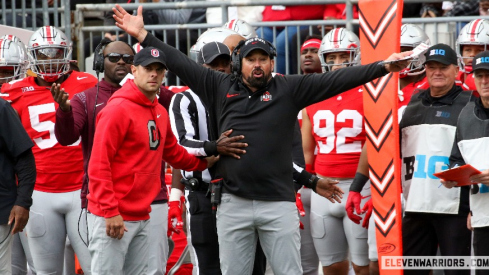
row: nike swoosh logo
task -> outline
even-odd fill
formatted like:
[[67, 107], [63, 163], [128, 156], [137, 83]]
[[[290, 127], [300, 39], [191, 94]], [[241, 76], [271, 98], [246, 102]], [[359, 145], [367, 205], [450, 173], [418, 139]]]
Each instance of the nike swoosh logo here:
[[95, 107], [98, 107], [104, 104], [103, 101], [102, 103], [96, 104]]
[[158, 118], [162, 115], [158, 114], [157, 117]]
[[77, 80], [81, 80], [86, 78], [88, 77], [77, 77]]
[[238, 94], [229, 94], [228, 92], [227, 97], [228, 98], [230, 98], [236, 96], [240, 95]]

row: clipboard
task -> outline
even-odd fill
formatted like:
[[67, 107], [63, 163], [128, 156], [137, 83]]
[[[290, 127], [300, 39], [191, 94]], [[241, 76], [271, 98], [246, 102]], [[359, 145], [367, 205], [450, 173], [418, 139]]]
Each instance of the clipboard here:
[[470, 177], [477, 174], [478, 174], [482, 173], [469, 164], [468, 164], [461, 166], [436, 173], [432, 174], [435, 176], [446, 181], [456, 181], [458, 184], [455, 186], [465, 186], [474, 184], [478, 184], [470, 181]]

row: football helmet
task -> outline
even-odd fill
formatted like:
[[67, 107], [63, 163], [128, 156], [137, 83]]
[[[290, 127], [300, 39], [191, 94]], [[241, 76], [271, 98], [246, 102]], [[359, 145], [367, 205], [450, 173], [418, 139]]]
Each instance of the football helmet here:
[[28, 43], [27, 51], [32, 71], [40, 77], [50, 83], [55, 81], [65, 74], [69, 72], [70, 68], [70, 61], [72, 48], [71, 43], [63, 32], [52, 26], [45, 26], [34, 32]]
[[[472, 67], [465, 64], [463, 56], [463, 51], [462, 47], [465, 45], [479, 45], [484, 46], [484, 51], [488, 50], [489, 40], [489, 20], [481, 19], [477, 19], [472, 21], [467, 24], [461, 29], [458, 37], [456, 43], [455, 49], [457, 54], [458, 60], [459, 69], [465, 73], [469, 73], [472, 71]], [[471, 60], [474, 57], [470, 57]]]
[[193, 60], [197, 62], [197, 57], [199, 52], [204, 45], [210, 42], [220, 42], [222, 43], [229, 35], [236, 34], [240, 35], [236, 31], [226, 28], [213, 28], [206, 31], [200, 35], [195, 45], [192, 46], [189, 51], [189, 57]]
[[255, 29], [250, 24], [243, 20], [239, 19], [234, 19], [227, 22], [223, 25], [223, 28], [227, 28], [235, 31], [247, 39], [252, 38], [257, 36]]
[[[326, 34], [322, 40], [318, 53], [322, 68], [324, 72], [331, 71], [332, 67], [340, 65], [351, 66], [358, 65], [360, 62], [360, 41], [356, 34], [350, 31], [345, 28], [335, 28]], [[334, 52], [348, 52], [350, 55], [349, 61], [341, 64], [330, 64], [326, 63], [326, 58], [327, 54]]]
[[0, 87], [2, 83], [6, 83], [16, 79], [24, 78], [27, 70], [28, 64], [26, 52], [24, 46], [21, 41], [15, 42], [11, 40], [0, 38], [0, 69], [5, 69], [1, 67], [13, 68], [13, 74], [5, 76], [4, 74], [0, 75]]
[[[408, 47], [413, 49], [422, 43], [424, 43], [430, 46], [431, 42], [428, 36], [423, 29], [413, 24], [402, 24], [401, 28], [400, 47]], [[401, 70], [399, 75], [401, 79], [408, 76], [421, 75], [425, 70], [423, 65], [424, 61], [423, 58], [414, 58], [405, 69]]]

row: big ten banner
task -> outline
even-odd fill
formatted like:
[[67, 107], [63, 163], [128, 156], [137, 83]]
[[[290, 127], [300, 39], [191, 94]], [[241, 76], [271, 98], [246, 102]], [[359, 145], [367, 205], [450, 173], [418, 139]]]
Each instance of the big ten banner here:
[[[373, 212], [375, 223], [379, 263], [382, 256], [402, 256], [402, 212], [400, 195], [401, 191], [401, 167], [399, 147], [398, 102], [398, 73], [391, 73], [364, 85], [363, 96], [366, 128], [367, 136], [367, 150], [369, 162], [369, 170], [372, 190]], [[403, 0], [359, 0], [360, 37], [361, 43], [361, 60], [363, 64], [385, 59], [394, 52], [399, 52], [400, 46], [400, 35]], [[403, 270], [380, 270], [381, 274], [402, 274]]]

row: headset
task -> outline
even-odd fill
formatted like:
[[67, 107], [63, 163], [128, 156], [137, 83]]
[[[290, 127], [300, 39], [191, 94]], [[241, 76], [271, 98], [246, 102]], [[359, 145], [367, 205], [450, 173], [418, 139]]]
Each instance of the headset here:
[[251, 38], [249, 39], [240, 41], [236, 47], [233, 51], [231, 55], [231, 71], [234, 76], [237, 76], [241, 74], [241, 58], [239, 54], [239, 50], [245, 45], [247, 41], [255, 39], [258, 39], [262, 41], [265, 41], [266, 43], [270, 48], [270, 57], [272, 58], [276, 56], [276, 50], [273, 44], [266, 40], [259, 38]]
[[106, 46], [112, 42], [114, 42], [108, 39], [103, 39], [97, 46], [94, 51], [93, 68], [93, 69], [97, 74], [105, 72], [104, 71], [104, 55], [103, 53]]
[[[106, 46], [111, 43], [116, 41], [113, 41], [109, 39], [104, 38], [97, 46], [94, 51], [93, 68], [93, 69], [97, 74], [97, 78], [99, 73], [103, 73], [104, 71], [104, 58], [105, 60], [104, 53], [103, 55]], [[128, 43], [124, 41], [119, 41], [125, 43], [130, 47], [133, 52], [134, 56], [136, 53], [132, 46], [128, 44]]]

